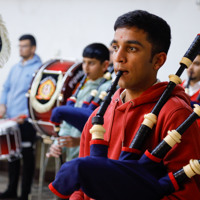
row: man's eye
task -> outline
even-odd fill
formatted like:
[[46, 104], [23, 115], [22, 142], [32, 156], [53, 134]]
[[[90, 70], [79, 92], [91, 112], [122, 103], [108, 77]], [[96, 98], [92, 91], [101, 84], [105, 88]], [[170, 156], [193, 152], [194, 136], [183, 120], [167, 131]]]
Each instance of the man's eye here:
[[115, 52], [118, 48], [116, 45], [113, 45], [112, 47]]
[[130, 51], [136, 51], [136, 48], [134, 47], [129, 47]]

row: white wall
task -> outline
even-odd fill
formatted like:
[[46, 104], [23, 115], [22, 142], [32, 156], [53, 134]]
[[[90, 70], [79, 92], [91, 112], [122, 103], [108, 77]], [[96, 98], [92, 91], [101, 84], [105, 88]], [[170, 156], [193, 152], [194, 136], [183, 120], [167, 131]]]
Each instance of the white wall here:
[[[200, 31], [200, 5], [195, 4], [197, 0], [103, 0], [99, 1], [95, 0], [0, 0], [0, 12], [6, 24], [12, 45], [12, 51], [11, 56], [4, 68], [0, 69], [0, 90], [10, 68], [13, 64], [19, 61], [18, 50], [18, 40], [19, 36], [25, 33], [30, 33], [36, 36], [38, 45], [37, 52], [41, 57], [44, 62], [58, 55], [63, 59], [72, 58], [76, 58], [81, 59], [81, 54], [84, 47], [90, 43], [95, 42], [101, 42], [108, 45], [113, 38], [113, 24], [118, 16], [132, 10], [141, 9], [149, 11], [162, 17], [170, 24], [172, 31], [172, 44], [168, 55], [168, 59], [166, 63], [159, 72], [159, 78], [163, 81], [168, 79], [168, 74], [174, 74], [179, 67], [179, 62], [195, 37]], [[186, 76], [185, 72], [182, 77], [183, 78]]]

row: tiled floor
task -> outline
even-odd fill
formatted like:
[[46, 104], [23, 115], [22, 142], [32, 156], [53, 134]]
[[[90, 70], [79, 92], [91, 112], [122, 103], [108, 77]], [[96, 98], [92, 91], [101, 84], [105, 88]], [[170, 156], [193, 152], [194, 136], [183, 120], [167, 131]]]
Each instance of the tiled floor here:
[[[48, 189], [48, 184], [50, 184], [45, 182], [43, 186], [41, 194], [39, 191], [38, 182], [38, 180], [34, 180], [33, 187], [32, 185], [32, 190], [29, 200], [56, 200], [56, 196]], [[0, 192], [2, 192], [6, 189], [8, 181], [7, 173], [5, 172], [0, 171]]]

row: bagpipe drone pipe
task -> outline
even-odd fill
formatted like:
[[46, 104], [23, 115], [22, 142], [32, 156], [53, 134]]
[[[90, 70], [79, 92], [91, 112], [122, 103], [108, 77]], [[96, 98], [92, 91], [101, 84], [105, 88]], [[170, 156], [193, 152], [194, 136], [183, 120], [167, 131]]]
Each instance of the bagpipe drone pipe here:
[[[66, 105], [60, 106], [53, 109], [51, 117], [51, 122], [57, 125], [59, 125], [62, 121], [63, 120], [75, 127], [80, 131], [82, 132], [84, 126], [87, 120], [91, 114], [101, 103], [104, 99], [110, 89], [109, 87], [107, 91], [102, 91], [98, 98], [97, 98], [93, 101], [98, 92], [98, 90], [106, 81], [111, 80], [111, 74], [113, 73], [114, 69], [115, 68], [111, 67], [110, 70], [105, 73], [99, 85], [96, 89], [92, 90], [90, 96], [89, 96], [87, 101], [84, 101], [82, 107], [75, 107], [74, 104], [75, 104], [78, 93], [83, 85], [87, 76], [86, 74], [81, 81], [79, 86], [76, 91], [75, 94], [68, 98]], [[117, 90], [115, 86], [114, 91]]]
[[[137, 153], [133, 153], [122, 151], [118, 161], [107, 158], [108, 146], [108, 142], [104, 140], [104, 136], [105, 130], [102, 126], [104, 122], [103, 116], [109, 104], [107, 99], [112, 96], [109, 92], [103, 104], [102, 103], [96, 115], [92, 120], [93, 127], [90, 131], [92, 135], [92, 139], [90, 143], [90, 156], [82, 158], [77, 158], [69, 162], [63, 164], [54, 181], [49, 186], [51, 191], [61, 198], [66, 199], [75, 191], [81, 189], [85, 194], [94, 199], [101, 200], [133, 199], [133, 194], [135, 199], [145, 200], [147, 199], [154, 200], [159, 199], [174, 192], [175, 191], [190, 178], [196, 174], [200, 174], [200, 160], [191, 160], [188, 165], [176, 172], [167, 173], [162, 160], [175, 144], [180, 142], [181, 136], [200, 115], [200, 107], [196, 105], [193, 113], [175, 130], [168, 131], [168, 134], [158, 146], [151, 152], [147, 151], [140, 157]], [[158, 114], [165, 103], [168, 99], [172, 91], [176, 85], [181, 82], [179, 77], [185, 68], [190, 66], [191, 62], [196, 56], [197, 52], [200, 48], [200, 34], [198, 34], [194, 41], [184, 56], [180, 63], [180, 67], [176, 75], [170, 75], [170, 82], [151, 112], [143, 117], [145, 118], [131, 143], [130, 148], [135, 149], [133, 152], [139, 151], [144, 141], [156, 122]]]

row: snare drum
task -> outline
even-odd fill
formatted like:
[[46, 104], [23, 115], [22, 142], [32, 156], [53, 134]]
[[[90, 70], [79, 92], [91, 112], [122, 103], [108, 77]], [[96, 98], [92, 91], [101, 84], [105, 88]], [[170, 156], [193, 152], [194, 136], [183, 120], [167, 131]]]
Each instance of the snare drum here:
[[48, 121], [50, 120], [52, 109], [57, 106], [64, 105], [66, 104], [66, 101], [72, 94], [77, 85], [80, 81], [84, 74], [81, 63], [75, 63], [71, 61], [57, 60], [50, 60], [41, 66], [37, 73], [35, 75], [31, 84], [31, 87], [28, 94], [27, 94], [29, 106], [29, 111], [30, 117], [29, 121], [32, 122], [39, 134], [44, 135], [55, 136], [57, 135], [54, 129], [54, 125]]
[[20, 157], [21, 149], [21, 138], [20, 131], [18, 125], [15, 121], [9, 120], [0, 120], [0, 158], [3, 159], [7, 158], [8, 159], [14, 156], [15, 157]]

